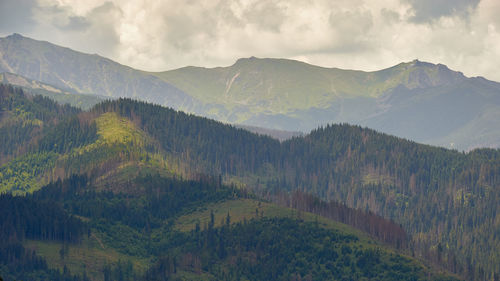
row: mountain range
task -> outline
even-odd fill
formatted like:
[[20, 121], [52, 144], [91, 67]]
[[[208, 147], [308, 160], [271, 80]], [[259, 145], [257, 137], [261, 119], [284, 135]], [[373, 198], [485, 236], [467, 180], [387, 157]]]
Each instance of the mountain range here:
[[[500, 276], [500, 204], [500, 150], [486, 147], [498, 145], [499, 84], [479, 77], [469, 78], [444, 66], [416, 60], [379, 71], [368, 72], [319, 67], [292, 60], [245, 58], [228, 67], [207, 68], [191, 67], [156, 73], [132, 69], [96, 55], [89, 55], [16, 34], [0, 39], [0, 203], [0, 276], [7, 280], [409, 280], [498, 280]], [[467, 150], [461, 152], [420, 142]]]
[[127, 67], [97, 55], [84, 54], [46, 42], [38, 41], [15, 34], [0, 39], [0, 72], [9, 72], [56, 87], [79, 93], [92, 94], [111, 98], [128, 97], [163, 105], [228, 123], [279, 130], [308, 132], [318, 127], [333, 123], [347, 123], [360, 125], [419, 142], [467, 151], [479, 147], [500, 147], [500, 141], [500, 84], [480, 77], [467, 77], [441, 64], [434, 64], [415, 60], [377, 71], [370, 72], [320, 67], [297, 61], [282, 59], [245, 58], [228, 67], [205, 68], [191, 66], [163, 72], [146, 72]]

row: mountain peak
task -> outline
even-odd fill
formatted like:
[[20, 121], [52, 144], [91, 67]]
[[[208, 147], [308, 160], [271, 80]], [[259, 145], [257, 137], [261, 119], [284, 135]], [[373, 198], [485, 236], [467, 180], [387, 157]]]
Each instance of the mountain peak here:
[[250, 56], [252, 57], [245, 58], [241, 58], [237, 59], [234, 65], [240, 65], [255, 62], [262, 60], [264, 60], [265, 59], [258, 58], [254, 56]]
[[418, 59], [414, 59], [410, 64], [411, 66], [420, 67], [430, 66], [434, 66], [435, 64], [429, 62], [421, 61]]
[[379, 73], [391, 73], [392, 77], [400, 80], [404, 86], [410, 89], [432, 87], [436, 86], [449, 85], [466, 79], [466, 76], [461, 72], [455, 71], [440, 63], [436, 64], [415, 59], [409, 62], [404, 62], [387, 69], [379, 71]]

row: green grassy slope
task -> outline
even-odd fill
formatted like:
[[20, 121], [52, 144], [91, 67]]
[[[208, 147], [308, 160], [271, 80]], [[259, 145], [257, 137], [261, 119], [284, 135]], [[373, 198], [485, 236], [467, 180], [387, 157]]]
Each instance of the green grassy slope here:
[[249, 220], [253, 218], [295, 218], [303, 220], [306, 222], [316, 222], [322, 225], [323, 227], [344, 233], [354, 235], [359, 238], [361, 242], [368, 244], [375, 244], [380, 245], [366, 234], [345, 224], [328, 219], [324, 217], [307, 212], [303, 212], [290, 208], [283, 207], [272, 203], [253, 199], [243, 198], [244, 199], [229, 200], [207, 205], [199, 208], [188, 214], [183, 215], [177, 218], [175, 224], [175, 228], [181, 231], [186, 232], [193, 231], [198, 223], [202, 225], [208, 224], [212, 213], [214, 216], [215, 227], [219, 227], [224, 226], [227, 215], [229, 214], [231, 219], [231, 223], [240, 223], [245, 220]]
[[[64, 243], [51, 241], [35, 240], [28, 240], [23, 244], [27, 248], [36, 251], [38, 255], [46, 259], [49, 266], [62, 271], [65, 266], [73, 273], [80, 274], [84, 272], [93, 280], [102, 280], [103, 271], [105, 266], [121, 262], [126, 263], [130, 262], [136, 270], [143, 272], [147, 269], [151, 262], [144, 258], [132, 256], [121, 253], [114, 249], [103, 244], [97, 234], [94, 234], [89, 238], [84, 239], [81, 243], [77, 244]], [[61, 256], [61, 250], [65, 253]]]
[[[247, 107], [250, 112], [243, 116], [235, 122], [242, 122], [252, 114], [264, 113], [273, 114], [291, 114], [296, 111], [305, 110], [313, 108], [328, 108], [335, 101], [347, 98], [365, 97], [370, 98], [378, 98], [389, 90], [401, 85], [410, 89], [449, 84], [465, 78], [461, 74], [450, 72], [444, 66], [418, 62], [403, 63], [388, 69], [374, 72], [368, 72], [338, 69], [334, 68], [324, 68], [297, 61], [281, 59], [261, 59], [252, 57], [247, 59], [240, 59], [234, 65], [227, 67], [209, 68], [187, 67], [170, 71], [153, 74], [170, 83], [208, 104], [221, 105], [231, 114], [233, 109], [243, 106]], [[228, 116], [219, 116], [223, 118]]]
[[[378, 97], [386, 91], [399, 85], [403, 85], [410, 89], [447, 84], [466, 78], [460, 74], [452, 72], [448, 73], [445, 66], [426, 63], [416, 61], [400, 64], [390, 68], [379, 71], [369, 72], [320, 67], [297, 61], [282, 59], [262, 59], [253, 57], [246, 59], [239, 59], [233, 66], [212, 68], [188, 67], [164, 72], [152, 73], [165, 80], [168, 81], [207, 103], [218, 103], [256, 105], [260, 102], [269, 101], [268, 110], [279, 110], [279, 101], [275, 105], [272, 101], [282, 97], [283, 110], [300, 109], [325, 106], [337, 98], [362, 96], [369, 97]], [[444, 73], [452, 77], [445, 77]]]

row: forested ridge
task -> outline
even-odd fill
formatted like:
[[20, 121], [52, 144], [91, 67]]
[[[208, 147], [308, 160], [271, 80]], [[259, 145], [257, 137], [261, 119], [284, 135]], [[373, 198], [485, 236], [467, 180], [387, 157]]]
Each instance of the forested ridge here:
[[73, 115], [81, 111], [79, 109], [66, 105], [62, 106], [50, 99], [39, 95], [32, 96], [24, 93], [21, 89], [7, 84], [0, 84], [0, 142], [2, 145], [0, 148], [0, 163], [4, 163], [6, 158], [24, 153], [27, 149], [26, 144], [41, 133], [41, 129], [45, 126], [52, 124], [56, 121], [68, 116]]
[[328, 126], [315, 130], [308, 135], [281, 143], [268, 137], [260, 136], [213, 121], [138, 101], [120, 100], [99, 104], [93, 110], [99, 112], [114, 111], [138, 123], [142, 129], [157, 140], [162, 148], [190, 161], [193, 173], [202, 171], [225, 175], [228, 179], [235, 177], [258, 192], [273, 190], [300, 190], [312, 193], [324, 199], [342, 202], [351, 207], [368, 210], [399, 222], [412, 238], [410, 246], [416, 255], [431, 259], [435, 256], [450, 269], [472, 279], [484, 279], [499, 274], [500, 252], [498, 209], [500, 198], [500, 150], [480, 149], [465, 153], [420, 144], [379, 133], [373, 130], [345, 124]]
[[[64, 209], [71, 214], [102, 218], [90, 227], [111, 234], [108, 223], [98, 224], [101, 219], [120, 222], [113, 229], [127, 228], [148, 229], [177, 214], [167, 212], [168, 216], [159, 214], [150, 217], [167, 198], [154, 188], [147, 190], [144, 186], [168, 186], [164, 179], [176, 174], [186, 179], [199, 180], [202, 174], [219, 179], [210, 184], [217, 187], [226, 184], [245, 188], [257, 195], [278, 202], [281, 196], [282, 204], [342, 221], [338, 214], [343, 207], [359, 209], [356, 217], [376, 222], [380, 215], [397, 223], [388, 234], [369, 226], [364, 230], [396, 247], [406, 247], [409, 253], [445, 267], [467, 279], [481, 280], [498, 278], [500, 259], [498, 255], [500, 251], [498, 208], [499, 203], [500, 151], [488, 149], [475, 150], [467, 154], [419, 144], [348, 124], [325, 126], [305, 136], [282, 142], [204, 118], [198, 117], [158, 106], [126, 99], [104, 102], [83, 113], [70, 107], [61, 107], [43, 98], [26, 96], [16, 89], [3, 86], [0, 128], [7, 133], [19, 131], [26, 135], [24, 143], [6, 139], [8, 146], [1, 158], [5, 164], [0, 167], [2, 191], [34, 191], [37, 183], [42, 179], [57, 185], [57, 177], [65, 178], [74, 173], [89, 175], [95, 191], [109, 190], [97, 196], [91, 192], [78, 193], [78, 199], [54, 198], [50, 200], [69, 200]], [[104, 139], [102, 125], [111, 120], [108, 113], [117, 113], [122, 119], [114, 120], [128, 130], [119, 141]], [[161, 200], [144, 205], [138, 200], [144, 211], [128, 207], [127, 197], [144, 193], [157, 194]], [[127, 165], [151, 169], [162, 174], [157, 177], [121, 176], [114, 171], [124, 170]], [[48, 117], [33, 118], [28, 108], [18, 115], [15, 106], [5, 106], [17, 99], [33, 107], [40, 106]], [[171, 202], [173, 210], [197, 200], [188, 196], [185, 201]], [[233, 189], [221, 198], [248, 196]], [[283, 192], [298, 191], [304, 194], [283, 200]], [[175, 186], [183, 187], [183, 181], [174, 182], [172, 192], [179, 192]], [[50, 185], [34, 195], [39, 201], [42, 193], [50, 189]], [[124, 217], [105, 217], [114, 212], [124, 213]], [[399, 223], [409, 237], [394, 234], [400, 231]], [[309, 197], [308, 193], [332, 203], [325, 203]], [[39, 167], [35, 172], [28, 171], [28, 166]], [[155, 183], [148, 183], [149, 179], [163, 179]], [[147, 255], [140, 249], [133, 255]], [[222, 200], [215, 197], [203, 202]], [[79, 206], [77, 202], [96, 205]], [[345, 223], [355, 225], [346, 218]], [[27, 124], [35, 124], [31, 130]], [[109, 209], [99, 209], [109, 205]]]

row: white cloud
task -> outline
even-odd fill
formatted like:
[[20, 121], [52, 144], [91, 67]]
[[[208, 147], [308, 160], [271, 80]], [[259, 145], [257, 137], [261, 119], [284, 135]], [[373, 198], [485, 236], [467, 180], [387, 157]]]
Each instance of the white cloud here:
[[301, 0], [292, 1], [272, 0], [208, 0], [204, 1], [160, 0], [111, 0], [103, 4], [100, 0], [39, 0], [32, 8], [33, 22], [27, 21], [26, 35], [60, 44], [82, 51], [100, 54], [136, 68], [159, 71], [190, 65], [210, 66], [231, 65], [237, 58], [252, 56], [294, 58], [329, 67], [374, 70], [417, 58], [431, 62], [447, 64], [450, 68], [462, 71], [467, 75], [480, 75], [500, 81], [500, 73], [497, 69], [500, 59], [500, 0], [469, 0], [447, 1], [444, 7], [440, 1], [392, 0]]

